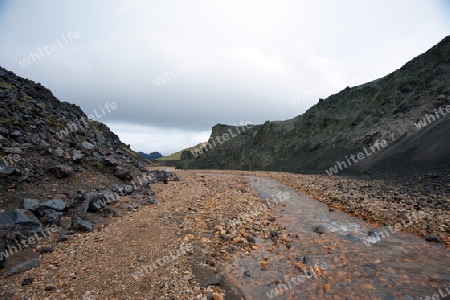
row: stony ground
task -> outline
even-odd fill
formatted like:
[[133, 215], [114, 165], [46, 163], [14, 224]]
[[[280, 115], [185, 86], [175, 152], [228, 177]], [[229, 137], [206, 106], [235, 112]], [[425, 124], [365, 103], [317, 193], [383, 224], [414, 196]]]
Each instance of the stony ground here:
[[[448, 245], [450, 220], [447, 208], [450, 203], [448, 191], [448, 177], [433, 178], [433, 176], [411, 180], [409, 184], [404, 180], [364, 179], [262, 172], [216, 171], [188, 171], [176, 170], [182, 181], [152, 185], [158, 204], [140, 207], [137, 211], [127, 212], [123, 217], [104, 220], [93, 233], [80, 233], [70, 236], [67, 242], [55, 243], [56, 236], [37, 247], [53, 245], [53, 253], [41, 254], [42, 267], [0, 280], [1, 298], [6, 299], [207, 299], [208, 295], [214, 299], [240, 299], [239, 291], [233, 290], [232, 284], [222, 283], [220, 288], [214, 285], [216, 279], [221, 277], [221, 269], [231, 253], [248, 253], [258, 247], [252, 238], [266, 233], [257, 230], [269, 217], [270, 211], [260, 212], [254, 209], [260, 204], [257, 195], [251, 190], [247, 180], [233, 175], [253, 175], [274, 178], [329, 205], [331, 209], [340, 209], [353, 214], [374, 224], [394, 224], [418, 207], [426, 213], [425, 217], [405, 229], [421, 237], [430, 232], [436, 234]], [[245, 230], [236, 230], [236, 221], [243, 222]], [[121, 197], [121, 202], [133, 202], [133, 197]], [[206, 173], [228, 173], [223, 176], [210, 176]], [[31, 284], [23, 285], [29, 278], [33, 279]]]

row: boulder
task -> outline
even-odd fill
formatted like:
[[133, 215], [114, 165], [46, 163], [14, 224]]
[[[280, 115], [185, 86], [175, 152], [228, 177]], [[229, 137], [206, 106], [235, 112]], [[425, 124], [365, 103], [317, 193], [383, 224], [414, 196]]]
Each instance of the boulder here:
[[30, 233], [37, 233], [42, 231], [42, 225], [40, 221], [29, 211], [24, 209], [19, 209], [15, 210], [11, 210], [1, 213], [0, 214], [0, 225], [18, 225], [22, 227]]
[[80, 150], [73, 150], [72, 161], [75, 163], [80, 163], [84, 158], [84, 156]]
[[93, 144], [86, 141], [84, 142], [81, 143], [81, 144], [83, 148], [87, 150], [91, 150], [91, 149], [95, 148], [95, 144], [94, 146]]
[[56, 166], [51, 169], [51, 172], [54, 173], [57, 178], [62, 178], [69, 177], [74, 171], [74, 169], [70, 166], [65, 164], [61, 164]]
[[66, 207], [66, 205], [64, 201], [60, 199], [52, 199], [54, 200], [50, 200], [43, 203], [40, 205], [46, 208], [52, 209], [56, 211], [63, 212]]
[[93, 225], [91, 222], [83, 220], [79, 217], [74, 217], [72, 221], [72, 225], [74, 229], [78, 230], [87, 231], [93, 231]]
[[23, 199], [23, 208], [30, 211], [34, 211], [39, 208], [39, 204], [38, 200], [34, 199]]
[[114, 158], [114, 156], [110, 155], [112, 156], [106, 156], [103, 158], [103, 162], [104, 160], [105, 165], [110, 166], [116, 166], [118, 165], [118, 161]]
[[3, 177], [11, 175], [15, 173], [16, 171], [16, 169], [12, 167], [3, 165], [0, 165], [0, 177]]
[[129, 170], [125, 169], [121, 167], [117, 167], [114, 174], [115, 176], [124, 181], [130, 181], [132, 180], [132, 176], [130, 174]]

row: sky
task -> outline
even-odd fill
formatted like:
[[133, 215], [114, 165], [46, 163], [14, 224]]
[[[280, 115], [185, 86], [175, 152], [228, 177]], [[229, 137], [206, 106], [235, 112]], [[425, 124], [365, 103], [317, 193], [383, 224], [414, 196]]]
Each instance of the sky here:
[[[40, 83], [50, 89], [59, 100], [79, 105], [87, 115], [102, 109], [106, 112], [97, 120], [106, 124], [126, 143], [134, 150], [148, 153], [158, 151], [166, 155], [208, 140], [213, 125], [219, 124], [263, 123], [268, 120], [287, 120], [303, 113], [321, 98], [325, 98], [349, 86], [355, 86], [383, 77], [430, 48], [450, 33], [450, 1], [442, 0], [328, 0], [256, 0], [167, 0], [163, 1], [145, 0], [42, 0], [38, 1], [12, 0], [0, 0], [0, 65], [18, 75]], [[115, 101], [116, 109], [105, 109]]]

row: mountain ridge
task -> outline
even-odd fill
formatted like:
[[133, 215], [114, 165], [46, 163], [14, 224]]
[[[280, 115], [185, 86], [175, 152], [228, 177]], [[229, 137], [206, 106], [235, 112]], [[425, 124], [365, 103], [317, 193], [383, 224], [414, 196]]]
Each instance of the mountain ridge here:
[[[434, 113], [434, 109], [445, 108], [450, 102], [450, 35], [429, 50], [413, 59], [400, 68], [383, 77], [355, 87], [349, 87], [320, 101], [303, 114], [285, 121], [266, 122], [255, 126], [247, 132], [197, 157], [188, 152], [183, 152], [181, 159], [181, 168], [261, 170], [318, 173], [323, 173], [338, 162], [346, 160], [346, 156], [367, 147], [377, 141], [385, 140], [390, 146], [348, 168], [342, 169], [338, 173], [353, 172], [359, 173], [376, 169], [380, 171], [390, 166], [382, 162], [387, 160], [386, 154], [391, 153], [395, 157], [403, 155], [397, 145], [403, 139], [409, 139], [420, 132], [414, 124], [423, 119], [426, 114]], [[435, 166], [438, 161], [447, 154], [445, 143], [437, 147], [442, 150], [439, 155], [423, 160], [418, 154], [417, 160]], [[219, 124], [213, 127], [210, 139], [234, 127]], [[426, 132], [430, 130], [448, 119], [442, 118], [426, 126]], [[407, 150], [417, 145], [409, 145]], [[403, 166], [409, 161], [404, 161]]]

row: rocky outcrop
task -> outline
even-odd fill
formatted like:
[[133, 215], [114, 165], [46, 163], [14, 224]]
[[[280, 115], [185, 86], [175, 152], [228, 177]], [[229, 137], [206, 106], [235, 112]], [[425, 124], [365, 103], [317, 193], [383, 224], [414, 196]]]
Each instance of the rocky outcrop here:
[[[319, 99], [318, 103], [301, 115], [286, 121], [263, 123], [238, 134], [236, 127], [219, 124], [213, 127], [209, 142], [212, 146], [200, 151], [186, 151], [181, 155], [181, 168], [264, 170], [324, 173], [339, 162], [347, 163], [347, 168], [341, 163], [338, 173], [374, 170], [382, 171], [386, 170], [403, 171], [412, 168], [431, 168], [450, 167], [450, 145], [447, 137], [450, 127], [450, 84], [450, 35], [425, 53], [415, 58], [396, 71], [380, 79], [355, 87], [348, 87], [340, 92], [325, 99]], [[372, 155], [365, 155], [364, 159], [357, 160], [356, 155], [384, 140], [387, 145]], [[212, 143], [232, 131], [236, 136], [229, 137], [227, 141]], [[347, 161], [354, 154], [354, 160]]]

